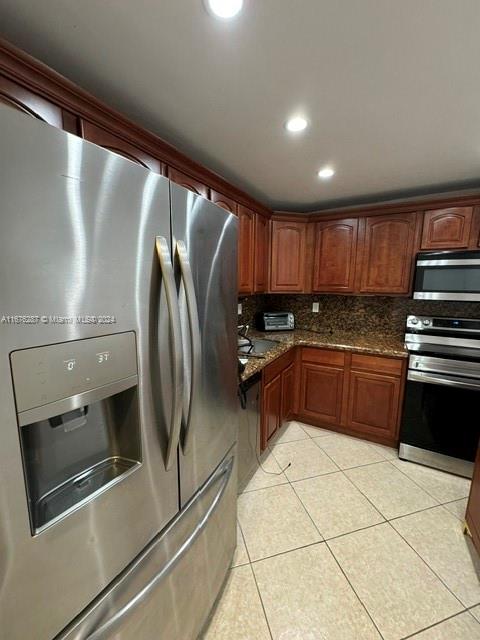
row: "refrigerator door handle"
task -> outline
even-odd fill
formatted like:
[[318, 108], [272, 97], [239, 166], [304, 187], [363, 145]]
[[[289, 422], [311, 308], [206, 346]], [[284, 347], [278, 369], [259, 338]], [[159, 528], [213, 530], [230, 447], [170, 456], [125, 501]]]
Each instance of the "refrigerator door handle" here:
[[[234, 466], [234, 457], [229, 457], [215, 471], [202, 490], [206, 491], [221, 479], [220, 485], [214, 496], [210, 505], [194, 528], [192, 532], [172, 556], [167, 564], [130, 600], [102, 625], [87, 636], [86, 640], [108, 640], [119, 628], [125, 618], [146, 600], [157, 585], [168, 576], [178, 562], [195, 542], [205, 527], [220, 502], [227, 487]], [[184, 508], [195, 507], [195, 500], [193, 500]], [[175, 525], [174, 521], [171, 526]]]
[[156, 250], [164, 283], [170, 324], [170, 332], [172, 344], [173, 360], [173, 390], [170, 432], [165, 465], [167, 470], [170, 468], [175, 458], [180, 436], [182, 413], [182, 403], [184, 383], [182, 345], [180, 315], [173, 268], [168, 243], [165, 237], [156, 236]]
[[183, 445], [183, 449], [185, 453], [188, 451], [190, 439], [190, 427], [193, 399], [196, 395], [200, 383], [201, 373], [202, 351], [198, 309], [193, 276], [186, 246], [183, 241], [177, 241], [176, 247], [180, 268], [182, 280], [184, 285], [190, 331], [192, 362], [191, 387], [190, 389], [187, 415], [184, 417], [185, 425], [185, 433]]

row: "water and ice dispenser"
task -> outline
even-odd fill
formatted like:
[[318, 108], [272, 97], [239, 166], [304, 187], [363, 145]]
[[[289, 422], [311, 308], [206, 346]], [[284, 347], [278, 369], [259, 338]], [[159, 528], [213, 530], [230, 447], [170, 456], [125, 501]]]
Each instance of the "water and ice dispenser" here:
[[106, 490], [140, 465], [142, 459], [138, 399], [138, 378], [135, 333], [128, 332], [14, 351], [10, 355], [32, 535]]

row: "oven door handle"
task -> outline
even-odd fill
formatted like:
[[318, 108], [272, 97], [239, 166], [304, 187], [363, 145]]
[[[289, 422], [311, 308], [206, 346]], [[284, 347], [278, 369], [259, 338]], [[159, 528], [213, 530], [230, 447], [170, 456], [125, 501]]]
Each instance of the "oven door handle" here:
[[480, 390], [480, 380], [477, 382], [468, 382], [461, 378], [439, 376], [431, 375], [432, 374], [416, 371], [409, 371], [408, 373], [407, 380], [411, 381], [420, 382], [466, 389], [476, 389]]

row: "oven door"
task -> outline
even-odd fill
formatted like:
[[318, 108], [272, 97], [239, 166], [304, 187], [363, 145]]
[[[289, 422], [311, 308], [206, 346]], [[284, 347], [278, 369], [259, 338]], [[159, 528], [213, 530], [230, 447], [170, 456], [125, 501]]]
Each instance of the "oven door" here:
[[[404, 411], [400, 439], [402, 449], [407, 452], [406, 446], [470, 462], [474, 461], [480, 433], [480, 424], [478, 420], [478, 408], [480, 400], [480, 379], [427, 371], [419, 371], [410, 369], [408, 373], [405, 396]], [[458, 465], [455, 469], [455, 463], [448, 467], [448, 461], [444, 460], [446, 466], [441, 467], [463, 475], [471, 475], [470, 465]], [[420, 460], [417, 456], [416, 461], [429, 464], [427, 458]], [[412, 459], [409, 455], [401, 456]], [[463, 469], [467, 469], [467, 473], [464, 474]]]
[[480, 301], [480, 252], [473, 252], [467, 253], [463, 252], [455, 254], [448, 254], [441, 258], [442, 254], [419, 256], [416, 266], [414, 292], [414, 299], [437, 300]]

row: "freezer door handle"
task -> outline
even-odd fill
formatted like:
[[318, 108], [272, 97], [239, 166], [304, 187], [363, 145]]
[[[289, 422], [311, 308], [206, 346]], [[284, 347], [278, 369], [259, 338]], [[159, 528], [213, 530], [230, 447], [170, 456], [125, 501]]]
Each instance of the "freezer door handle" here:
[[180, 315], [173, 268], [168, 243], [164, 237], [156, 236], [156, 249], [164, 284], [170, 323], [170, 334], [172, 343], [173, 363], [173, 390], [170, 432], [165, 466], [167, 470], [171, 467], [176, 455], [180, 435], [182, 415], [182, 404], [184, 381], [182, 346]]
[[190, 439], [190, 428], [193, 399], [196, 397], [200, 383], [201, 375], [202, 349], [198, 310], [194, 282], [190, 263], [186, 246], [183, 241], [177, 241], [176, 248], [183, 284], [184, 284], [187, 307], [190, 333], [192, 368], [191, 373], [191, 385], [189, 393], [188, 409], [184, 417], [185, 431], [183, 449], [185, 453], [188, 451]]
[[[185, 553], [190, 549], [205, 527], [221, 500], [229, 482], [234, 464], [234, 456], [226, 458], [212, 475], [201, 491], [207, 492], [215, 483], [221, 482], [209, 506], [190, 534], [172, 556], [166, 565], [162, 567], [161, 571], [154, 575], [140, 591], [103, 624], [87, 636], [86, 640], [109, 640], [129, 615], [146, 600], [158, 584], [168, 576]], [[189, 508], [195, 508], [196, 502], [194, 498], [186, 505], [185, 510]], [[174, 520], [169, 528], [175, 526]]]

